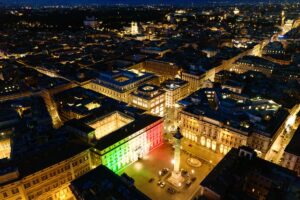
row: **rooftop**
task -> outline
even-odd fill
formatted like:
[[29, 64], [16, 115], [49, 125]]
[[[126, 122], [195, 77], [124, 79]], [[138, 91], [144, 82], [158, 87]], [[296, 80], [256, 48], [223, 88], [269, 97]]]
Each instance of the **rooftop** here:
[[[96, 112], [89, 115], [83, 118], [77, 120], [73, 120], [72, 123], [66, 124], [71, 127], [84, 132], [86, 136], [93, 131], [90, 130], [95, 130], [95, 134], [99, 133], [102, 136], [100, 137], [96, 135], [92, 143], [95, 143], [95, 148], [101, 151], [110, 146], [129, 136], [146, 127], [162, 119], [162, 118], [142, 113], [145, 111], [135, 108], [129, 107], [122, 103], [118, 104], [113, 103], [102, 107]], [[109, 117], [117, 117], [119, 116], [122, 118], [121, 123], [113, 123], [116, 121], [113, 119], [109, 120], [106, 124], [101, 123], [102, 119], [107, 119]]]
[[[25, 156], [21, 159], [15, 160], [8, 160], [4, 162], [0, 162], [0, 170], [3, 170], [13, 168], [17, 168], [20, 174], [19, 179], [20, 179], [50, 166], [58, 163], [74, 156], [90, 148], [90, 146], [76, 140], [68, 141], [56, 145], [48, 146], [48, 148], [40, 151], [33, 154], [29, 154]], [[3, 183], [6, 184], [8, 183]]]
[[175, 90], [183, 86], [188, 84], [188, 82], [184, 80], [176, 78], [174, 79], [169, 79], [163, 82], [161, 85], [164, 89], [169, 90]]
[[270, 137], [274, 135], [277, 129], [285, 119], [289, 113], [284, 109], [282, 109], [280, 105], [271, 100], [259, 98], [250, 98], [244, 95], [235, 93], [226, 89], [216, 88], [207, 88], [199, 90], [179, 102], [184, 107], [183, 112], [190, 113], [204, 118], [202, 120], [210, 121], [208, 122], [213, 123], [219, 126], [225, 126], [226, 128], [234, 130], [247, 135], [254, 132]]
[[105, 101], [109, 101], [111, 99], [110, 98], [90, 90], [80, 87], [75, 87], [64, 91], [55, 95], [55, 99], [57, 103], [61, 108], [65, 110], [74, 112], [82, 115], [86, 115], [93, 112], [99, 108]]
[[100, 72], [99, 77], [97, 78], [95, 82], [101, 85], [112, 88], [112, 89], [120, 91], [126, 91], [133, 88], [134, 87], [133, 83], [139, 82], [140, 83], [155, 77], [155, 75], [150, 73], [145, 72], [141, 72], [137, 70], [132, 69], [130, 70], [123, 70], [119, 69], [121, 70], [116, 70], [105, 72]]
[[299, 146], [300, 138], [300, 127], [298, 127], [298, 128], [294, 134], [294, 135], [291, 140], [287, 146], [284, 151], [288, 153], [293, 154], [297, 156], [300, 156], [300, 144]]
[[[221, 196], [221, 199], [245, 199], [250, 198], [256, 199], [256, 189], [259, 193], [260, 187], [264, 187], [266, 191], [266, 199], [274, 199], [278, 200], [289, 199], [297, 199], [297, 193], [293, 193], [292, 191], [285, 189], [294, 186], [298, 187], [298, 193], [299, 191], [299, 178], [295, 176], [295, 173], [287, 169], [257, 157], [252, 149], [241, 147], [238, 149], [232, 148], [229, 152], [217, 165], [201, 183], [201, 186], [205, 187]], [[261, 180], [265, 177], [272, 184], [264, 184]]]
[[151, 199], [141, 192], [128, 180], [130, 177], [124, 176], [119, 177], [118, 175], [114, 173], [105, 166], [102, 165], [91, 171], [77, 179], [72, 182], [70, 187], [73, 192], [77, 198], [84, 200], [94, 200], [107, 199], [130, 200], [149, 200]]
[[255, 56], [245, 56], [241, 58], [236, 61], [236, 63], [245, 63], [250, 64], [252, 65], [261, 67], [270, 69], [274, 69], [279, 67], [281, 66], [277, 64], [263, 58]]
[[157, 122], [163, 118], [159, 117], [158, 117], [151, 115], [143, 114], [145, 115], [136, 116], [134, 120], [130, 123], [125, 126], [122, 127], [107, 135], [96, 142], [96, 144], [95, 148], [96, 148], [101, 151], [108, 147], [137, 132], [156, 122]]
[[151, 84], [142, 84], [144, 85], [139, 86], [137, 90], [136, 91], [132, 93], [132, 95], [142, 97], [140, 98], [148, 99], [152, 99], [163, 94], [164, 93], [165, 93], [164, 91], [159, 88], [161, 87]]

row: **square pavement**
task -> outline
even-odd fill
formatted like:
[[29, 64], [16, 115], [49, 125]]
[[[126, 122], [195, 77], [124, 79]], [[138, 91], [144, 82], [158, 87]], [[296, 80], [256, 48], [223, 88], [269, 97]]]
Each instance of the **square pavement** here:
[[[166, 180], [169, 175], [173, 169], [172, 161], [174, 152], [171, 144], [166, 143], [151, 152], [145, 157], [128, 166], [124, 169], [118, 172], [119, 176], [124, 172], [135, 180], [135, 186], [141, 191], [154, 200], [164, 199], [165, 200], [180, 200], [191, 199], [195, 195], [199, 188], [200, 183], [212, 169], [213, 165], [207, 162], [200, 160], [202, 164], [200, 167], [193, 167], [188, 164], [187, 160], [190, 156], [182, 150], [181, 153], [181, 163], [180, 168], [188, 171], [192, 176], [196, 177], [196, 179], [189, 187], [185, 186], [181, 189], [177, 189], [173, 186]], [[170, 172], [163, 176], [159, 176], [159, 171], [164, 168], [170, 168]], [[175, 194], [171, 194], [166, 190], [170, 187], [177, 190]], [[167, 184], [162, 188], [157, 184], [159, 180], [161, 180]], [[154, 178], [154, 181], [150, 183], [148, 179]]]

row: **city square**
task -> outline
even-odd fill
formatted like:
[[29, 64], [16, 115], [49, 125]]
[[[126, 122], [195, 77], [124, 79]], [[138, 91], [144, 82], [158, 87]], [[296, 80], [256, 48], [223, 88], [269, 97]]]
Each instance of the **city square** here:
[[[198, 183], [211, 171], [214, 166], [205, 160], [201, 161], [201, 167], [193, 167], [187, 163], [187, 159], [191, 156], [184, 152], [181, 153], [181, 168], [187, 171], [191, 176], [196, 177], [196, 181], [192, 182], [190, 186], [186, 186], [181, 189], [178, 189], [168, 182], [167, 179], [174, 167], [172, 163], [173, 157], [173, 149], [171, 144], [165, 143], [154, 150], [148, 155], [140, 159], [134, 163], [130, 165], [124, 169], [118, 172], [118, 174], [126, 173], [135, 180], [135, 186], [143, 192], [153, 199], [172, 199], [177, 200], [185, 198], [190, 199], [197, 192], [199, 187]], [[164, 176], [159, 175], [159, 171], [163, 170], [164, 168], [168, 168], [168, 173], [163, 175]], [[163, 181], [166, 185], [162, 187], [157, 184], [159, 181]], [[167, 191], [169, 188], [173, 188], [176, 192], [173, 194]], [[153, 179], [153, 181], [149, 180]]]

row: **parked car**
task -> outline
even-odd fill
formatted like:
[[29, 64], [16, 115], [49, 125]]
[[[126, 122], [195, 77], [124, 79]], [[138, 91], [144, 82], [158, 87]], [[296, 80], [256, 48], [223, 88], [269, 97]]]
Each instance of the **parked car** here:
[[162, 182], [160, 179], [157, 183], [158, 186], [160, 186]]
[[191, 180], [192, 182], [196, 181], [197, 178], [196, 177], [192, 177]]
[[186, 182], [186, 186], [190, 186], [192, 182], [193, 181], [189, 180]]
[[154, 181], [154, 178], [150, 178], [148, 182], [151, 183]]
[[163, 168], [163, 169], [159, 171], [159, 175], [162, 176], [166, 175], [169, 171], [169, 169], [167, 168]]
[[181, 175], [184, 177], [188, 176], [188, 174], [187, 170], [182, 169], [181, 171]]
[[164, 188], [166, 184], [165, 182], [161, 182], [160, 185], [161, 188]]
[[172, 194], [176, 193], [176, 190], [173, 188], [169, 187], [167, 190], [168, 193]]

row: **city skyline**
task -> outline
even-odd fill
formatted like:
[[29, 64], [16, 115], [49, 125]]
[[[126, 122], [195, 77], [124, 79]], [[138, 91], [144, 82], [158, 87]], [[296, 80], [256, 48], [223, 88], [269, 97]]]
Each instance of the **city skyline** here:
[[[183, 3], [182, 1], [178, 0], [122, 0], [109, 0], [111, 1], [103, 0], [20, 0], [16, 1], [12, 0], [0, 0], [0, 3], [7, 5], [38, 5], [36, 6], [43, 5], [132, 5], [130, 6], [139, 5], [174, 5], [188, 7], [193, 6], [210, 5], [218, 3], [226, 5], [235, 4], [241, 4], [270, 3], [283, 3], [282, 1], [278, 0], [239, 0], [241, 1], [235, 0], [217, 0], [213, 1], [205, 0], [188, 0]], [[291, 2], [297, 2], [297, 0], [286, 0], [284, 3]]]
[[106, 1], [106, 5], [94, 5], [92, 0], [42, 1], [23, 1], [8, 5], [0, 3], [0, 200], [87, 200], [104, 199], [127, 200], [237, 200], [299, 200], [300, 186], [300, 3], [245, 3], [229, 1], [222, 3], [198, 1], [184, 1], [184, 5], [171, 1], [141, 1]]

